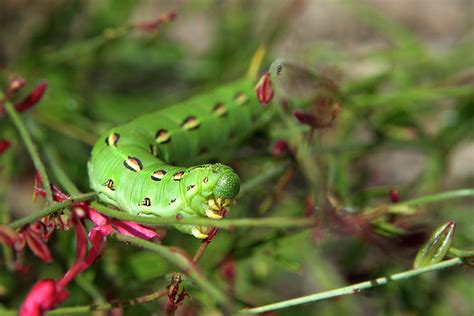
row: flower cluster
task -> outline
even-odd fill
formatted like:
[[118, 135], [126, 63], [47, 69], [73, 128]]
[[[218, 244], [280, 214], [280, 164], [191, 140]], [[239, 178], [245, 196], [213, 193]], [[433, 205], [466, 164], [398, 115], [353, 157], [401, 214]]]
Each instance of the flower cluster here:
[[[52, 215], [30, 225], [28, 229], [22, 228], [22, 232], [27, 232], [25, 236], [42, 236], [43, 230], [34, 230], [30, 227], [45, 227], [48, 239], [53, 230], [60, 227], [64, 229], [74, 227], [77, 241], [75, 262], [60, 280], [46, 279], [38, 281], [29, 292], [21, 307], [19, 315], [41, 315], [62, 303], [68, 296], [67, 286], [74, 278], [91, 265], [104, 253], [107, 245], [107, 236], [114, 232], [147, 240], [159, 236], [156, 232], [137, 223], [110, 219], [96, 211], [87, 202], [79, 202], [71, 207], [71, 215], [63, 222], [58, 220], [58, 215]], [[33, 239], [38, 243], [34, 248], [28, 243], [30, 247], [36, 255], [40, 254], [51, 261], [52, 259], [44, 240]], [[51, 185], [54, 201], [59, 202], [66, 200], [70, 197], [55, 186]], [[35, 196], [45, 196], [40, 176], [37, 174], [35, 189]], [[90, 221], [95, 225], [87, 233], [85, 221]], [[40, 248], [43, 252], [34, 252], [36, 248]], [[88, 250], [88, 239], [92, 245]]]

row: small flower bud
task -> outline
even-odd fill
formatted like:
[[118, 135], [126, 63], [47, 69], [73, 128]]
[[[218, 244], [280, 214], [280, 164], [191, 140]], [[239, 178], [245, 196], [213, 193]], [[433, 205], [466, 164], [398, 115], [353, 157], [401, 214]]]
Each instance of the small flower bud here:
[[389, 195], [390, 201], [393, 203], [398, 203], [400, 200], [400, 195], [397, 189], [393, 188], [390, 188], [388, 193]]
[[451, 245], [454, 234], [456, 223], [452, 221], [450, 221], [445, 224], [441, 226], [433, 232], [429, 239], [421, 248], [417, 254], [413, 266], [416, 269], [424, 267], [440, 262], [444, 258], [448, 251]]
[[21, 78], [17, 78], [10, 81], [7, 88], [6, 93], [7, 98], [11, 97], [14, 93], [23, 88], [25, 84], [25, 80]]
[[314, 128], [316, 127], [317, 120], [316, 117], [309, 113], [302, 111], [295, 111], [293, 114], [296, 119], [301, 123], [307, 125], [308, 125]]
[[271, 80], [271, 76], [269, 72], [266, 72], [260, 79], [257, 84], [255, 88], [257, 98], [261, 105], [264, 106], [271, 102], [274, 96], [274, 91]]
[[272, 146], [272, 154], [277, 157], [283, 156], [289, 152], [289, 147], [288, 143], [284, 140], [277, 140]]
[[15, 104], [15, 108], [17, 112], [22, 112], [27, 110], [35, 105], [39, 102], [43, 95], [47, 87], [47, 82], [43, 81], [22, 101], [19, 103]]
[[140, 30], [146, 32], [154, 32], [158, 31], [161, 24], [165, 24], [170, 22], [174, 20], [178, 14], [174, 11], [164, 13], [157, 18], [153, 20], [140, 22], [133, 25], [132, 27], [138, 30]]
[[5, 139], [0, 139], [0, 155], [1, 155], [9, 148], [11, 144], [10, 141], [9, 141]]

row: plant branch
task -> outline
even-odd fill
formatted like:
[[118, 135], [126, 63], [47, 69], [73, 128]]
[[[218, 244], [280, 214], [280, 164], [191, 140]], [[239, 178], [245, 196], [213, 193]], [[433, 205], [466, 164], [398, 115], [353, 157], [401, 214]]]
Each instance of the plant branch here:
[[371, 288], [387, 284], [392, 282], [404, 280], [417, 276], [424, 273], [435, 271], [459, 265], [463, 263], [462, 258], [454, 258], [426, 267], [414, 270], [410, 270], [392, 275], [387, 277], [382, 277], [352, 285], [301, 297], [283, 301], [258, 307], [250, 308], [241, 310], [240, 313], [257, 314], [307, 303], [328, 299], [345, 295], [353, 295], [358, 293], [365, 289]]
[[97, 195], [94, 191], [86, 194], [79, 195], [63, 201], [62, 202], [54, 203], [43, 209], [39, 211], [25, 217], [19, 219], [10, 223], [8, 227], [15, 229], [19, 228], [27, 224], [29, 224], [41, 218], [65, 208], [67, 208], [79, 202], [91, 201], [97, 199]]
[[181, 254], [178, 250], [170, 248], [144, 240], [139, 238], [113, 233], [113, 236], [117, 239], [124, 242], [133, 244], [136, 246], [156, 252], [162, 257], [175, 265], [196, 282], [196, 284], [209, 294], [213, 298], [221, 304], [224, 305], [228, 304], [228, 298], [205, 277], [192, 260]]
[[310, 218], [292, 218], [282, 217], [260, 218], [228, 219], [222, 219], [220, 220], [204, 218], [198, 218], [180, 219], [165, 217], [150, 217], [130, 215], [124, 212], [115, 210], [107, 207], [95, 202], [91, 206], [104, 215], [122, 220], [131, 221], [144, 224], [166, 226], [170, 226], [180, 224], [208, 226], [229, 229], [235, 227], [263, 227], [282, 228], [295, 227], [314, 226], [314, 219]]
[[102, 303], [80, 306], [75, 306], [59, 308], [48, 312], [48, 315], [60, 315], [81, 313], [91, 312], [89, 311], [109, 310], [118, 307], [124, 307], [148, 303], [156, 300], [166, 295], [168, 291], [162, 290], [157, 292], [129, 300], [120, 301], [107, 303]]
[[459, 190], [449, 191], [435, 194], [431, 195], [427, 195], [422, 197], [400, 202], [394, 205], [400, 205], [411, 206], [423, 204], [433, 203], [457, 198], [470, 197], [474, 196], [474, 189], [461, 189]]
[[45, 155], [49, 161], [49, 165], [52, 172], [55, 177], [59, 183], [65, 190], [69, 195], [78, 195], [81, 193], [79, 190], [69, 177], [62, 167], [58, 157], [57, 153], [53, 147], [49, 145], [45, 145]]
[[21, 137], [27, 149], [36, 169], [39, 173], [41, 177], [43, 182], [47, 200], [48, 204], [53, 203], [53, 197], [48, 176], [44, 165], [40, 158], [39, 154], [35, 145], [32, 139], [29, 134], [27, 129], [20, 116], [16, 111], [13, 106], [8, 100], [4, 104], [6, 110], [8, 114], [11, 118]]

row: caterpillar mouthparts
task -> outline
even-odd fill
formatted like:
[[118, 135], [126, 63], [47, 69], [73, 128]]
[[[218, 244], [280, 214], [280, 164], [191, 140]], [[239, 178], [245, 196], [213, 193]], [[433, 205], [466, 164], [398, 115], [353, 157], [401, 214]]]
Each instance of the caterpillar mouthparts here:
[[231, 199], [218, 198], [216, 199], [212, 198], [208, 200], [208, 204], [209, 208], [207, 209], [205, 213], [207, 217], [214, 219], [222, 219], [227, 211], [227, 207], [230, 206], [233, 200]]
[[202, 227], [194, 226], [191, 231], [191, 234], [195, 237], [199, 239], [205, 239], [208, 237], [211, 230], [211, 227]]
[[[212, 198], [208, 200], [208, 204], [209, 208], [207, 209], [205, 213], [208, 218], [215, 219], [222, 219], [228, 211], [228, 207], [233, 203], [233, 199], [218, 198], [216, 199]], [[201, 226], [193, 226], [191, 230], [191, 234], [195, 237], [199, 239], [204, 239], [208, 237], [213, 227]]]

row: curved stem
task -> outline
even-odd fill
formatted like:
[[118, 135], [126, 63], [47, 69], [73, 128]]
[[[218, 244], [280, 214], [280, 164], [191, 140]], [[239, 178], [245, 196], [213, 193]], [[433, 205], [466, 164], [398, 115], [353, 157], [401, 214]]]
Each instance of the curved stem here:
[[224, 219], [220, 220], [204, 218], [198, 218], [180, 219], [164, 217], [154, 217], [136, 216], [112, 209], [97, 203], [92, 203], [92, 207], [104, 215], [122, 220], [131, 221], [144, 224], [165, 226], [180, 225], [182, 224], [208, 226], [229, 229], [235, 227], [281, 227], [279, 228], [295, 227], [314, 226], [314, 219], [310, 218], [287, 218], [283, 217], [261, 218], [231, 219]]
[[91, 192], [85, 194], [79, 195], [63, 201], [62, 202], [54, 203], [43, 209], [30, 215], [17, 220], [10, 223], [9, 227], [14, 229], [19, 228], [25, 225], [33, 222], [40, 218], [44, 217], [57, 211], [71, 206], [76, 203], [95, 200], [97, 198], [97, 194], [95, 192]]
[[228, 304], [228, 299], [225, 294], [224, 294], [208, 280], [198, 268], [192, 260], [187, 258], [178, 251], [161, 245], [144, 240], [139, 238], [113, 233], [113, 236], [117, 239], [124, 242], [133, 244], [140, 247], [156, 252], [165, 259], [174, 264], [195, 281], [197, 285], [201, 287], [205, 291], [213, 298], [221, 304], [224, 305]]
[[81, 313], [91, 312], [89, 311], [109, 310], [118, 307], [124, 307], [136, 305], [141, 304], [145, 304], [156, 300], [166, 295], [168, 291], [164, 290], [156, 292], [130, 300], [96, 304], [80, 306], [65, 307], [56, 309], [51, 311], [48, 311], [48, 315], [60, 315]]
[[332, 290], [283, 301], [258, 307], [250, 308], [241, 310], [240, 313], [257, 314], [307, 303], [314, 302], [344, 295], [353, 295], [358, 293], [365, 289], [371, 288], [387, 284], [391, 282], [405, 280], [421, 274], [459, 265], [463, 263], [462, 258], [456, 258], [448, 260], [426, 267], [414, 270], [410, 270], [392, 275], [387, 277], [382, 277], [375, 279]]
[[25, 125], [11, 103], [7, 101], [4, 104], [6, 110], [8, 114], [11, 118], [21, 137], [27, 149], [36, 169], [39, 173], [42, 179], [47, 200], [48, 204], [53, 203], [53, 197], [48, 176], [44, 165], [41, 160], [38, 152], [36, 147], [29, 134]]
[[451, 191], [444, 192], [430, 195], [422, 196], [422, 197], [400, 202], [394, 205], [402, 205], [411, 206], [438, 202], [451, 199], [467, 197], [474, 196], [474, 189], [469, 188], [467, 189], [463, 189]]

